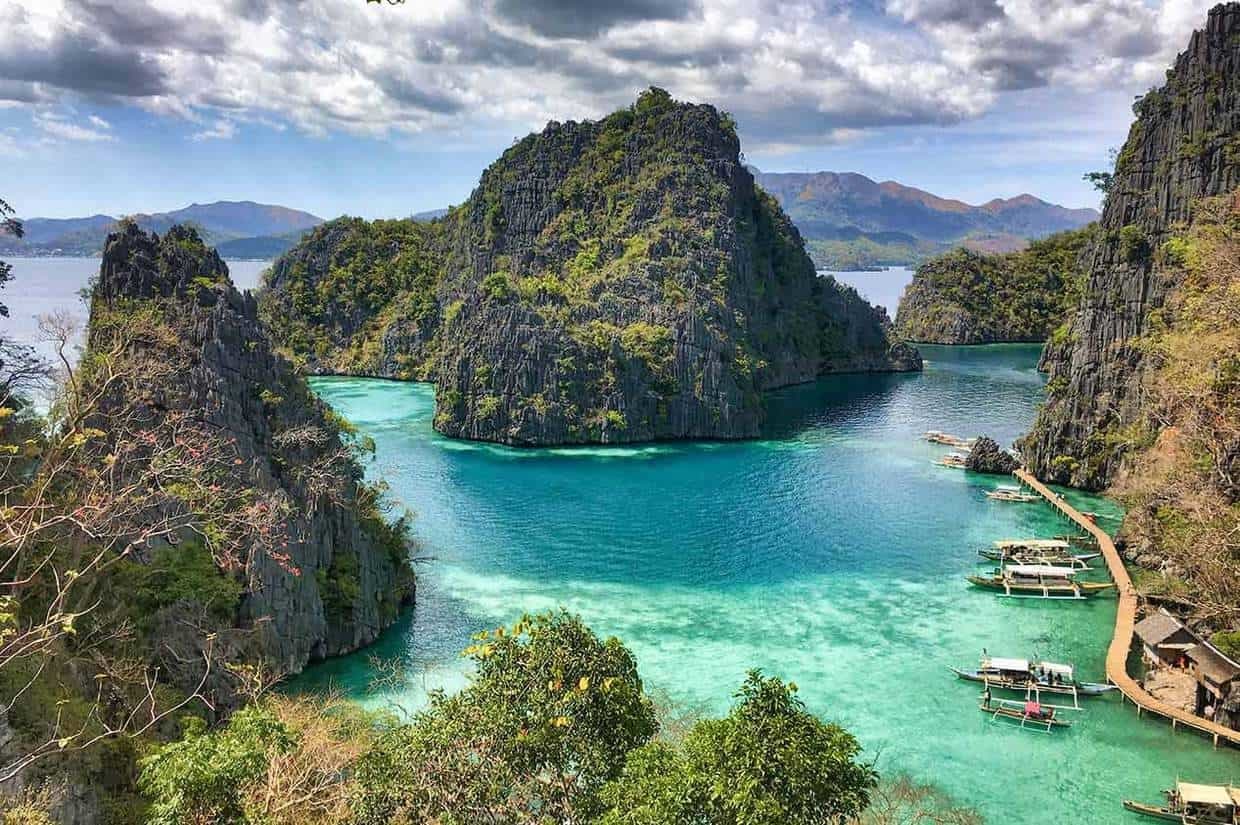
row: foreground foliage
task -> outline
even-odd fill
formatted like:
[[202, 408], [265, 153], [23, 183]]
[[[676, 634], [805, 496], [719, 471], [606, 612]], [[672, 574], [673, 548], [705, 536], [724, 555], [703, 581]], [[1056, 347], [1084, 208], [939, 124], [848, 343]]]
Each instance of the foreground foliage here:
[[[184, 740], [164, 747], [143, 762], [142, 787], [152, 800], [155, 823], [289, 823], [301, 821], [379, 825], [390, 823], [597, 823], [601, 825], [804, 825], [848, 822], [865, 810], [878, 781], [872, 765], [858, 761], [860, 745], [847, 731], [810, 715], [790, 684], [751, 672], [727, 718], [697, 720], [678, 743], [655, 739], [658, 726], [654, 705], [645, 693], [631, 653], [615, 638], [600, 640], [577, 618], [562, 612], [524, 618], [515, 626], [481, 634], [467, 652], [477, 669], [471, 684], [456, 695], [434, 694], [429, 707], [404, 724], [332, 701], [320, 706], [314, 699], [269, 698], [235, 715], [230, 723], [208, 734], [193, 726]], [[280, 812], [273, 799], [300, 799], [301, 810]]]

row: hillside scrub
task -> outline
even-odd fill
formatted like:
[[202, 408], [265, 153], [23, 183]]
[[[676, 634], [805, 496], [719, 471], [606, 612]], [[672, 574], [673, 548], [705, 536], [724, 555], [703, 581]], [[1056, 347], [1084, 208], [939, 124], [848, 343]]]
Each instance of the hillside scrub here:
[[1115, 437], [1126, 457], [1112, 490], [1129, 508], [1120, 534], [1130, 556], [1163, 574], [1152, 582], [1181, 582], [1181, 590], [1168, 594], [1156, 583], [1150, 594], [1173, 596], [1204, 629], [1218, 631], [1225, 646], [1240, 627], [1240, 579], [1236, 572], [1236, 559], [1240, 557], [1240, 194], [1200, 200], [1194, 207], [1191, 226], [1165, 243], [1159, 253], [1165, 266], [1177, 272], [1176, 283], [1163, 307], [1155, 315], [1140, 346], [1152, 365], [1147, 385], [1151, 396], [1146, 419]]

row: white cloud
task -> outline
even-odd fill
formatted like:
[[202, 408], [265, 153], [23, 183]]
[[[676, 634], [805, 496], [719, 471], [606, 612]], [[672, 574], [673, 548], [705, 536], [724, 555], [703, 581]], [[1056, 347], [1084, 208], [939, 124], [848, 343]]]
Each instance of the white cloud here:
[[104, 130], [111, 130], [111, 124], [103, 118], [93, 114], [88, 117], [89, 122], [99, 129]]
[[33, 116], [34, 125], [49, 138], [56, 140], [79, 142], [103, 142], [116, 140], [105, 130], [110, 128], [105, 122], [102, 129], [94, 122], [98, 118], [91, 117], [88, 121], [91, 126], [70, 122], [63, 114], [47, 111], [38, 111]]
[[[1204, 17], [1207, 0], [886, 0], [886, 18], [822, 0], [611, 0], [603, 4], [556, 0], [420, 0], [395, 6], [350, 0], [256, 3], [241, 0], [72, 0], [0, 1], [0, 98], [34, 106], [85, 99], [126, 102], [158, 115], [209, 124], [193, 135], [196, 140], [232, 138], [240, 121], [284, 125], [312, 134], [344, 132], [378, 137], [512, 127], [514, 133], [555, 120], [596, 116], [628, 102], [646, 85], [662, 85], [679, 98], [713, 102], [736, 113], [749, 147], [772, 148], [836, 143], [862, 130], [917, 124], [952, 124], [977, 118], [1014, 90], [1049, 86], [1080, 97], [1105, 88], [1129, 94], [1145, 90]], [[54, 119], [43, 129], [64, 139], [105, 140], [111, 127], [95, 115], [85, 125]]]
[[213, 139], [228, 140], [234, 137], [237, 132], [237, 127], [234, 121], [226, 119], [218, 119], [212, 126], [204, 130], [197, 132], [192, 135], [192, 140], [197, 141], [211, 140]]

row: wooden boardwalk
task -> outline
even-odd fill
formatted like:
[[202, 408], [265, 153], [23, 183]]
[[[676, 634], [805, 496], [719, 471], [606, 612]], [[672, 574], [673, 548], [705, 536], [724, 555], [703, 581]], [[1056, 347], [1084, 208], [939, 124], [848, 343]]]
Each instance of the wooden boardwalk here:
[[1240, 732], [1205, 719], [1163, 702], [1145, 691], [1127, 672], [1126, 665], [1132, 641], [1138, 603], [1137, 594], [1122, 560], [1109, 534], [1079, 512], [1022, 467], [1013, 474], [1023, 483], [1031, 488], [1067, 517], [1095, 538], [1104, 557], [1118, 592], [1118, 606], [1114, 632], [1106, 658], [1106, 677], [1125, 697], [1136, 705], [1139, 712], [1148, 711], [1169, 719], [1173, 728], [1184, 725], [1211, 736], [1216, 747], [1221, 740], [1235, 745], [1240, 744]]

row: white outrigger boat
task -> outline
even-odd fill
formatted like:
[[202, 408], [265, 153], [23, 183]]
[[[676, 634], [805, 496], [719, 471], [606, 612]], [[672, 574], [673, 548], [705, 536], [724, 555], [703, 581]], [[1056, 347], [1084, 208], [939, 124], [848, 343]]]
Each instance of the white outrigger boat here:
[[1222, 786], [1177, 782], [1175, 789], [1163, 791], [1168, 803], [1164, 807], [1127, 800], [1123, 800], [1123, 807], [1127, 810], [1163, 821], [1182, 823], [1186, 825], [1240, 825], [1240, 789], [1230, 785]]
[[976, 439], [965, 439], [940, 431], [933, 430], [925, 432], [924, 439], [930, 442], [963, 449], [971, 449], [974, 445]]
[[1039, 501], [1041, 497], [1035, 494], [1026, 492], [1019, 486], [1005, 485], [999, 485], [994, 489], [985, 493], [986, 497], [996, 501], [1019, 502], [1025, 503]]
[[1019, 658], [993, 657], [983, 652], [978, 668], [971, 670], [950, 667], [959, 679], [985, 684], [987, 688], [1021, 692], [1025, 693], [1026, 698], [1039, 699], [1042, 693], [1058, 694], [1072, 697], [1073, 705], [1062, 709], [1079, 709], [1079, 697], [1101, 695], [1116, 689], [1113, 685], [1098, 683], [1077, 681], [1073, 666], [1069, 664]]
[[933, 462], [937, 465], [959, 469], [966, 469], [967, 455], [960, 453], [950, 453]]
[[1101, 552], [1085, 553], [1073, 553], [1071, 545], [1067, 540], [1047, 539], [1006, 539], [993, 542], [992, 548], [978, 550], [978, 554], [981, 558], [994, 561], [1071, 567], [1075, 569], [1089, 569], [1089, 562], [1101, 557]]
[[972, 585], [1001, 592], [1004, 596], [1018, 598], [1067, 599], [1077, 600], [1086, 598], [1115, 586], [1109, 582], [1076, 581], [1077, 569], [1068, 567], [1034, 564], [1006, 564], [988, 576], [969, 575], [967, 579]]

